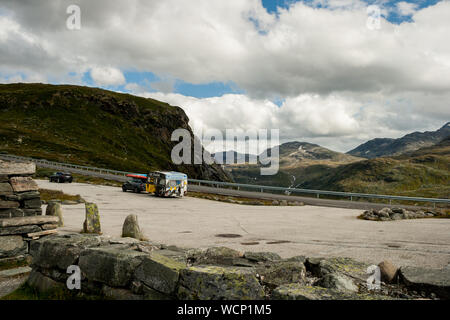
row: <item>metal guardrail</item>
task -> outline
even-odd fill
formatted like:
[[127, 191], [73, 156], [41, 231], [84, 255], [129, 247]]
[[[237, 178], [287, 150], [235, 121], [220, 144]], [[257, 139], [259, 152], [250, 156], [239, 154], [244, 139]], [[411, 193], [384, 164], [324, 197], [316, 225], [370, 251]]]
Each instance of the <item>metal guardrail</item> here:
[[[450, 199], [429, 198], [400, 196], [384, 195], [374, 194], [356, 193], [333, 191], [306, 189], [291, 188], [245, 184], [195, 179], [188, 179], [188, 182], [214, 186], [217, 187], [222, 186], [236, 188], [239, 190], [242, 188], [249, 189], [255, 189], [261, 192], [268, 191], [276, 191], [306, 194], [315, 194], [318, 199], [321, 195], [340, 196], [352, 199], [357, 198], [383, 199], [391, 201], [394, 200], [418, 202], [429, 202], [434, 204], [439, 203], [450, 204]], [[62, 170], [73, 169], [84, 174], [95, 173], [103, 175], [120, 176], [120, 181], [124, 181], [125, 176], [131, 172], [128, 172], [95, 167], [77, 165], [50, 161], [43, 159], [38, 159], [7, 154], [0, 154], [0, 159], [23, 161], [31, 161], [41, 166]]]
[[349, 197], [351, 201], [354, 198], [370, 198], [375, 199], [398, 200], [418, 202], [445, 203], [450, 205], [450, 199], [429, 198], [400, 196], [384, 195], [373, 194], [355, 193], [347, 192], [331, 191], [321, 190], [307, 189], [289, 188], [270, 186], [256, 185], [233, 183], [213, 181], [202, 180], [192, 179], [188, 179], [189, 182], [212, 185], [217, 187], [220, 186], [228, 186], [238, 188], [238, 191], [240, 188], [257, 189], [264, 193], [264, 190], [273, 191], [278, 191], [294, 193], [311, 194], [315, 194], [319, 198], [320, 195], [329, 195], [336, 196]]

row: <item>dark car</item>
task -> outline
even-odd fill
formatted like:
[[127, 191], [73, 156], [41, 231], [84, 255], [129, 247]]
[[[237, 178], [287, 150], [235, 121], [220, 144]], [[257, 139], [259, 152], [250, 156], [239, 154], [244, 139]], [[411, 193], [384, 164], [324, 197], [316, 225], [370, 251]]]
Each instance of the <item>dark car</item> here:
[[123, 192], [125, 192], [129, 190], [131, 190], [134, 192], [138, 193], [146, 190], [146, 180], [144, 179], [139, 179], [135, 178], [123, 183], [122, 188]]
[[56, 172], [54, 174], [49, 177], [50, 182], [54, 182], [63, 183], [67, 182], [71, 183], [73, 181], [73, 177], [72, 176], [70, 173]]

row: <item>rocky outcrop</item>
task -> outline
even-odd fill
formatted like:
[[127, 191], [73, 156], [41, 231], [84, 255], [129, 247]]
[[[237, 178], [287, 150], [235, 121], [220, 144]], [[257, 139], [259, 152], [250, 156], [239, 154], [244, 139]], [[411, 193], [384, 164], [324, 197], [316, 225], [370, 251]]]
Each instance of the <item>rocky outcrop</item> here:
[[[189, 119], [182, 108], [159, 101], [95, 88], [67, 85], [29, 84], [0, 84], [0, 114], [8, 114], [7, 120], [0, 117], [0, 149], [16, 155], [29, 156], [37, 156], [48, 160], [94, 166], [101, 166], [106, 168], [134, 172], [144, 172], [159, 170], [172, 170], [186, 173], [190, 178], [219, 181], [230, 181], [231, 177], [218, 164], [174, 164], [171, 159], [171, 151], [178, 141], [171, 141], [171, 135], [177, 129], [186, 129], [189, 133], [191, 146], [194, 151], [194, 134], [189, 125]], [[63, 127], [54, 125], [55, 120], [66, 125]], [[101, 143], [95, 137], [101, 137]], [[206, 151], [201, 147], [201, 152]]]
[[[367, 289], [367, 264], [347, 258], [307, 258], [300, 256], [288, 259], [281, 259], [275, 254], [267, 253], [243, 254], [238, 251], [223, 247], [203, 249], [187, 249], [128, 238], [114, 238], [92, 234], [70, 234], [62, 236], [51, 236], [33, 242], [31, 249], [33, 274], [28, 283], [39, 291], [58, 291], [59, 295], [82, 297], [92, 295], [109, 299], [125, 299], [129, 300], [158, 299], [244, 300], [249, 299], [311, 299], [315, 300], [346, 299], [405, 299], [432, 296], [439, 298], [446, 298], [450, 290], [448, 282], [450, 270], [444, 269], [438, 272], [420, 270], [402, 269], [399, 283], [392, 289], [382, 282], [381, 290], [371, 291]], [[81, 290], [70, 291], [63, 286], [68, 279], [67, 268], [70, 264], [79, 266], [81, 273]], [[410, 290], [420, 290], [420, 294], [416, 293]]]
[[358, 217], [365, 220], [378, 221], [387, 221], [407, 219], [432, 218], [435, 217], [448, 217], [447, 215], [438, 211], [424, 210], [409, 210], [402, 208], [389, 208], [387, 207], [380, 210], [371, 209], [364, 212], [364, 213]]
[[252, 269], [237, 267], [205, 266], [193, 266], [182, 270], [178, 297], [181, 299], [220, 300], [250, 300], [261, 299], [265, 296], [263, 288], [256, 278]]

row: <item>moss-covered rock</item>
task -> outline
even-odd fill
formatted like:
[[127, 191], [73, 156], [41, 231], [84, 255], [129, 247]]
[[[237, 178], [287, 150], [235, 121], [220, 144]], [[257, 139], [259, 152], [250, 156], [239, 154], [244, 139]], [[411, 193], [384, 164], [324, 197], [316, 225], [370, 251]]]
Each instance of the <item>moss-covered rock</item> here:
[[272, 289], [283, 284], [294, 283], [304, 283], [306, 279], [306, 269], [303, 263], [298, 261], [274, 261], [276, 262], [267, 263], [263, 266], [259, 266], [256, 270], [260, 277], [262, 283]]
[[142, 232], [138, 223], [138, 219], [137, 215], [133, 214], [131, 214], [126, 217], [122, 229], [122, 237], [128, 237], [140, 240], [145, 240], [145, 238]]
[[269, 252], [245, 252], [243, 257], [251, 261], [257, 262], [261, 262], [276, 261], [281, 260], [281, 258], [277, 253]]
[[64, 292], [67, 290], [64, 284], [56, 281], [44, 275], [39, 272], [33, 270], [30, 274], [27, 282], [29, 286], [30, 286], [42, 294], [55, 294]]
[[91, 280], [101, 282], [113, 287], [126, 287], [131, 280], [135, 270], [142, 262], [143, 258], [148, 254], [122, 247], [113, 245], [108, 247], [104, 247], [87, 249], [81, 252], [79, 260], [79, 266], [83, 276]]
[[385, 296], [369, 294], [370, 293], [356, 293], [345, 291], [341, 291], [315, 286], [307, 286], [296, 283], [284, 285], [278, 287], [273, 291], [272, 295], [272, 299], [277, 300], [381, 300], [386, 300], [391, 298]]
[[32, 256], [32, 263], [33, 267], [48, 269], [55, 268], [59, 269], [65, 272], [68, 266], [78, 264], [78, 259], [83, 249], [100, 246], [102, 242], [100, 238], [96, 236], [91, 235], [69, 234], [71, 235], [59, 236], [53, 236], [45, 237], [35, 241], [32, 241], [30, 247], [30, 253]]
[[9, 235], [7, 236], [0, 236], [0, 258], [5, 258], [12, 257], [20, 255], [23, 255], [27, 253], [28, 246], [27, 244], [20, 235]]
[[151, 288], [165, 294], [172, 295], [175, 293], [179, 279], [180, 271], [186, 267], [186, 264], [180, 262], [160, 254], [157, 252], [153, 252], [149, 255], [144, 257], [141, 264], [135, 271], [135, 278]]
[[366, 271], [369, 264], [364, 263], [354, 260], [350, 258], [342, 257], [338, 257], [336, 258], [308, 258], [305, 264], [307, 270], [311, 272], [314, 276], [318, 277], [322, 277], [330, 273], [340, 273], [352, 277], [364, 280], [368, 277]]
[[358, 291], [358, 287], [351, 278], [345, 275], [338, 273], [329, 273], [325, 275], [318, 281], [317, 285], [326, 288], [338, 290], [345, 290], [353, 292], [357, 292]]
[[99, 211], [97, 205], [94, 203], [85, 203], [85, 220], [83, 226], [83, 232], [86, 233], [90, 233], [101, 234], [101, 228]]
[[188, 259], [191, 264], [198, 265], [214, 264], [215, 265], [225, 265], [230, 266], [234, 265], [234, 261], [239, 258], [243, 256], [243, 254], [236, 250], [225, 247], [212, 247], [205, 249], [193, 249], [188, 251]]
[[264, 291], [262, 287], [255, 276], [254, 271], [250, 268], [227, 267], [209, 266], [195, 266], [182, 270], [180, 276], [180, 286], [178, 290], [178, 298], [183, 299], [218, 300], [239, 300], [260, 299], [264, 298]]

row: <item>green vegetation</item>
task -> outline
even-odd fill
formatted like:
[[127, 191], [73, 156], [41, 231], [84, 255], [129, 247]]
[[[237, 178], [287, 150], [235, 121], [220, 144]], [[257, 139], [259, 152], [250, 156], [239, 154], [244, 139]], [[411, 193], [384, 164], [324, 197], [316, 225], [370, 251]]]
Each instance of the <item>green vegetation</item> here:
[[178, 128], [184, 128], [192, 132], [188, 124], [189, 119], [181, 108], [155, 100], [93, 88], [67, 85], [23, 84], [1, 84], [0, 89], [0, 152], [83, 165], [88, 165], [132, 172], [147, 172], [151, 170], [175, 170], [184, 172], [193, 178], [206, 178], [214, 180], [229, 180], [219, 166], [210, 166], [174, 165], [170, 158], [172, 148], [177, 142], [171, 142], [171, 133]]
[[66, 201], [84, 202], [84, 199], [79, 195], [72, 195], [66, 194], [61, 191], [57, 190], [43, 189], [39, 189], [40, 194], [41, 196], [41, 200], [45, 201], [47, 202], [51, 200]]
[[26, 266], [29, 266], [31, 263], [31, 257], [27, 255], [28, 256], [22, 256], [6, 259], [2, 259], [0, 262], [0, 271], [10, 269]]
[[325, 164], [321, 163], [317, 164], [311, 162], [306, 166], [297, 166], [281, 167], [279, 173], [274, 176], [259, 176], [259, 167], [253, 166], [231, 168], [233, 177], [237, 182], [264, 185], [272, 185], [288, 187], [292, 185], [293, 176], [297, 177], [294, 183], [298, 188], [364, 193], [444, 198], [449, 198], [450, 192], [450, 137], [432, 147], [428, 147], [393, 158], [379, 158], [338, 165]]
[[[74, 178], [73, 182], [84, 183], [102, 185], [111, 186], [115, 186], [119, 187], [123, 184], [121, 182], [112, 180], [108, 180], [96, 177], [77, 174], [72, 174], [73, 178]], [[51, 169], [44, 168], [40, 168], [38, 167], [34, 176], [35, 179], [41, 179], [48, 180], [49, 178], [55, 171]], [[55, 184], [55, 189], [57, 186], [57, 184]]]

